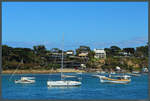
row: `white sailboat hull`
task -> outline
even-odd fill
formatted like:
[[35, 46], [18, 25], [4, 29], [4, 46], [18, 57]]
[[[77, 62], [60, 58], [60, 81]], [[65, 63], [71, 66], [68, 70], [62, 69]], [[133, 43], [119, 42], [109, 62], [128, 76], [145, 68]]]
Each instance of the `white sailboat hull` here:
[[15, 80], [15, 83], [22, 83], [26, 84], [31, 83], [35, 83], [35, 80]]
[[81, 82], [75, 81], [47, 81], [47, 85], [50, 87], [58, 87], [61, 86], [59, 87], [64, 86], [80, 86], [81, 84]]
[[[67, 77], [74, 77], [72, 76], [63, 75], [63, 71], [62, 73], [63, 67], [63, 46], [62, 48], [62, 52], [61, 65], [61, 80], [59, 81], [47, 81], [47, 85], [50, 87], [61, 87], [66, 86], [64, 87], [76, 86], [80, 86], [81, 84], [81, 82], [77, 81], [72, 81], [62, 80], [62, 78]], [[64, 42], [64, 37], [63, 40]]]
[[21, 79], [19, 80], [15, 80], [15, 83], [35, 83], [35, 80], [34, 79], [36, 78], [32, 77], [21, 77]]

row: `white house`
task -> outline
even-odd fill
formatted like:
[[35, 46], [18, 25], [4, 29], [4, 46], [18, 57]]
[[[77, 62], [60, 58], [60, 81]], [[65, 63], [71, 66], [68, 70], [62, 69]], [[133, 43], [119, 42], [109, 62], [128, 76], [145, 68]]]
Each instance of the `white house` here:
[[94, 57], [97, 58], [104, 58], [105, 60], [106, 56], [106, 53], [104, 49], [94, 49], [95, 55]]
[[131, 56], [131, 53], [123, 52], [119, 52], [120, 55], [127, 56]]
[[74, 52], [72, 51], [68, 51], [65, 53], [69, 56], [73, 56], [74, 54]]

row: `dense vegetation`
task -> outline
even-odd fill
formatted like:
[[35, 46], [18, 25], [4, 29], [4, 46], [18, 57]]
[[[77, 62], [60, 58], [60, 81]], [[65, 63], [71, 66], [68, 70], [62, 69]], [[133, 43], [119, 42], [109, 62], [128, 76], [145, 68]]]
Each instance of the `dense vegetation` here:
[[[77, 49], [76, 50], [76, 54], [72, 55], [77, 58], [72, 58], [66, 55], [65, 60], [66, 61], [80, 61], [78, 62], [83, 63], [86, 65], [86, 69], [99, 69], [108, 70], [115, 69], [116, 66], [120, 66], [123, 69], [127, 70], [131, 70], [136, 69], [134, 70], [139, 70], [143, 67], [148, 67], [148, 46], [146, 45], [147, 46], [136, 47], [136, 49], [134, 48], [124, 48], [122, 49], [117, 46], [112, 46], [109, 48], [105, 48], [104, 50], [106, 51], [107, 57], [106, 59], [98, 59], [94, 58], [95, 53], [87, 46], [82, 46]], [[47, 50], [44, 45], [33, 46], [33, 49], [27, 48], [14, 48], [6, 45], [2, 45], [2, 66], [3, 70], [12, 69], [17, 69], [15, 68], [22, 69], [45, 69], [43, 70], [55, 69], [60, 68], [60, 63], [59, 65], [58, 61], [61, 61], [61, 52], [63, 51], [57, 48], [54, 48], [50, 50]], [[81, 59], [82, 58], [78, 58], [78, 53], [79, 55], [82, 51], [86, 51], [89, 53], [88, 54], [87, 58]], [[54, 54], [52, 53], [59, 53], [59, 57], [58, 55], [57, 58], [54, 58]], [[68, 51], [72, 51], [74, 50], [70, 50]], [[127, 54], [122, 54], [125, 53]]]

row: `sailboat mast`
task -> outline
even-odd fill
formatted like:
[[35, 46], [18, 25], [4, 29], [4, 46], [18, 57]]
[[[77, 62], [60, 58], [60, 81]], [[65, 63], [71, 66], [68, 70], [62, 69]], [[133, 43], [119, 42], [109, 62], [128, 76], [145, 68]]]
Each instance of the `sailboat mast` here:
[[63, 33], [62, 46], [62, 53], [61, 66], [61, 79], [62, 81], [63, 72], [62, 74], [63, 66], [63, 54], [64, 42], [64, 33]]

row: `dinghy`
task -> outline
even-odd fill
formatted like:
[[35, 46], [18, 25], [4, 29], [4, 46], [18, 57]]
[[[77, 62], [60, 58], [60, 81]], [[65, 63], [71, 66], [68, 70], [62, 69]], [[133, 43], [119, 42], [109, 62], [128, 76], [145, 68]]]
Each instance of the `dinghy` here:
[[99, 76], [101, 84], [102, 83], [115, 83], [122, 84], [126, 84], [130, 82], [131, 82], [131, 80], [130, 76], [126, 75], [122, 75], [124, 76], [112, 76], [114, 77], [108, 76], [110, 77], [103, 76]]

